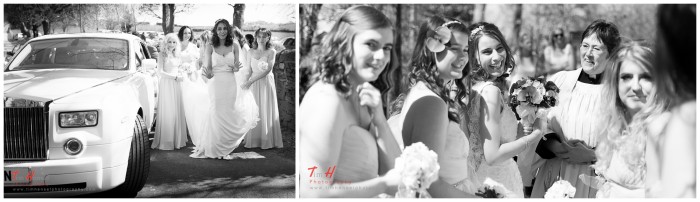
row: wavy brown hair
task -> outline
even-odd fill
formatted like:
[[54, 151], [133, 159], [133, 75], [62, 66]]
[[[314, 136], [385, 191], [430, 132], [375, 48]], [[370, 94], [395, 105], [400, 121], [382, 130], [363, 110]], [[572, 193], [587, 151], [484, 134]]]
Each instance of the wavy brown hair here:
[[[349, 95], [351, 86], [347, 77], [346, 71], [353, 66], [352, 62], [354, 56], [352, 44], [355, 36], [359, 31], [372, 29], [389, 28], [394, 29], [391, 21], [382, 13], [373, 7], [367, 6], [354, 6], [347, 9], [335, 23], [331, 30], [324, 36], [321, 45], [321, 52], [316, 64], [320, 71], [319, 79], [323, 82], [335, 85], [336, 90], [344, 94]], [[388, 67], [390, 67], [392, 62], [389, 62]]]
[[223, 45], [227, 47], [231, 46], [233, 43], [232, 25], [226, 20], [224, 19], [220, 19], [215, 22], [215, 26], [212, 30], [212, 35], [211, 42], [214, 47], [219, 47], [221, 44], [221, 40], [218, 35], [216, 30], [218, 25], [220, 24], [224, 24], [227, 30], [227, 35], [224, 41]]
[[[416, 43], [412, 57], [411, 64], [412, 69], [408, 76], [409, 86], [413, 86], [420, 81], [424, 82], [430, 90], [439, 96], [444, 102], [448, 104], [449, 110], [448, 117], [450, 121], [459, 122], [460, 118], [458, 113], [459, 109], [466, 109], [466, 104], [462, 101], [468, 94], [467, 88], [459, 79], [455, 79], [452, 84], [457, 85], [457, 92], [455, 100], [450, 98], [450, 88], [439, 75], [436, 63], [435, 53], [431, 52], [425, 44], [427, 38], [439, 27], [447, 22], [456, 21], [455, 19], [441, 16], [432, 16], [420, 26]], [[408, 92], [403, 92], [393, 103], [392, 114], [396, 114], [400, 112]], [[460, 32], [468, 34], [467, 26], [461, 23], [452, 23], [446, 26], [453, 32]], [[463, 77], [469, 77], [467, 70], [467, 74], [463, 74]], [[449, 51], [447, 48], [442, 51]], [[447, 47], [450, 46], [448, 41]]]
[[478, 54], [478, 43], [482, 36], [488, 36], [497, 40], [504, 48], [506, 52], [506, 56], [504, 66], [505, 70], [503, 74], [498, 77], [494, 81], [501, 90], [508, 87], [505, 86], [505, 80], [514, 69], [516, 65], [513, 58], [512, 52], [500, 30], [494, 24], [486, 22], [479, 22], [469, 26], [468, 30], [472, 31], [483, 25], [483, 29], [470, 34], [469, 41], [469, 66], [471, 70], [472, 79], [474, 82], [490, 80], [489, 79], [491, 75], [481, 66]]

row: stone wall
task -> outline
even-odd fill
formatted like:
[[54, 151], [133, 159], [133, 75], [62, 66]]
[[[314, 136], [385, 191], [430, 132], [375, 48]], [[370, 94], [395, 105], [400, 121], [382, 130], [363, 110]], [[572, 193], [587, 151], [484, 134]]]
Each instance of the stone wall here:
[[[278, 53], [276, 62], [272, 72], [274, 74], [279, 113], [280, 117], [280, 122], [282, 129], [284, 135], [288, 135], [295, 136], [295, 110], [296, 90], [295, 88], [296, 84], [295, 80], [296, 58], [295, 60], [296, 53], [294, 49], [287, 49]], [[285, 147], [287, 147], [291, 143], [285, 142]], [[290, 131], [292, 134], [286, 134], [285, 131]], [[292, 140], [291, 144], [295, 144]], [[294, 140], [294, 138], [290, 139]]]

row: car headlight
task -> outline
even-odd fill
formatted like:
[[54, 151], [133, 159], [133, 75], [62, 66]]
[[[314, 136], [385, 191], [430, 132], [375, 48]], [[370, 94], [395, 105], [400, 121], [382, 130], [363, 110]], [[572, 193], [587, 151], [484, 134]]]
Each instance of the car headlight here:
[[95, 110], [91, 111], [68, 112], [60, 112], [59, 114], [60, 119], [59, 126], [63, 128], [83, 127], [87, 127], [96, 126], [98, 122], [98, 112]]

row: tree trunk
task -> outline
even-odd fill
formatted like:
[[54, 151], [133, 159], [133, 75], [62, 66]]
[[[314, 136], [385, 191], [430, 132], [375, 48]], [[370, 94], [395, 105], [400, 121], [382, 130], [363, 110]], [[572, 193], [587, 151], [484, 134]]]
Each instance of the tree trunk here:
[[[401, 4], [396, 4], [396, 17], [395, 28], [397, 32], [397, 37], [395, 37], [395, 46], [394, 44], [395, 59], [396, 61], [391, 63], [397, 63], [391, 68], [395, 70], [391, 72], [390, 78], [388, 80], [390, 86], [389, 91], [385, 96], [384, 103], [390, 103], [400, 94], [401, 86], [401, 81], [402, 69], [402, 56], [403, 56], [402, 52], [403, 34], [402, 26], [403, 20], [402, 11], [402, 7], [406, 7]], [[385, 110], [385, 115], [387, 112], [388, 106]]]
[[82, 33], [85, 33], [85, 28], [83, 23], [82, 10], [82, 5], [78, 5], [78, 10], [79, 26]]
[[480, 22], [484, 21], [485, 17], [485, 13], [486, 5], [484, 4], [476, 4], [474, 11], [474, 19], [472, 23]]
[[95, 5], [98, 6], [94, 8], [97, 10], [93, 13], [95, 13], [95, 23], [96, 31], [100, 32], [99, 31], [99, 27], [100, 23], [99, 19], [100, 13], [100, 7], [99, 5]]
[[28, 38], [28, 37], [32, 37], [31, 36], [30, 30], [27, 27], [26, 22], [21, 22], [21, 25], [20, 30], [23, 35]]
[[175, 4], [162, 4], [163, 15], [162, 22], [162, 26], [164, 34], [174, 33], [174, 20]]
[[300, 51], [300, 55], [303, 56], [307, 55], [311, 50], [313, 39], [315, 33], [318, 15], [322, 5], [320, 4], [302, 4], [300, 7], [300, 15], [302, 19], [300, 22], [300, 28], [297, 30], [300, 30], [301, 40]]
[[41, 22], [44, 33], [44, 35], [48, 35], [52, 33], [51, 24], [52, 23], [48, 20], [44, 20]]
[[38, 37], [39, 33], [38, 31], [39, 25], [35, 23], [32, 23], [32, 35], [31, 39], [32, 38]]
[[521, 4], [517, 4], [515, 5], [514, 24], [514, 30], [513, 30], [515, 38], [515, 46], [510, 46], [512, 50], [513, 49], [517, 49], [517, 47], [520, 47], [520, 42], [521, 44], [520, 38], [520, 34], [522, 27], [522, 13], [523, 5]]
[[237, 27], [240, 29], [242, 29], [242, 25], [244, 24], [244, 20], [245, 4], [236, 4], [232, 7], [234, 8], [232, 23], [232, 25]]

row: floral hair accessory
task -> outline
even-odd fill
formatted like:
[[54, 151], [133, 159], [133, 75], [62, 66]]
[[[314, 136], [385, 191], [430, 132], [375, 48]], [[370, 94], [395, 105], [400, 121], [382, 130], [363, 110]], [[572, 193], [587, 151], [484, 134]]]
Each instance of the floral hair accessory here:
[[426, 45], [431, 52], [439, 52], [443, 51], [446, 47], [445, 44], [450, 41], [451, 36], [451, 32], [449, 28], [447, 26], [451, 25], [452, 24], [461, 23], [458, 21], [450, 21], [443, 24], [435, 29], [433, 35], [428, 37], [426, 40]]
[[484, 26], [482, 25], [480, 26], [475, 29], [471, 31], [470, 38], [475, 36], [478, 32], [483, 30], [484, 28]]

